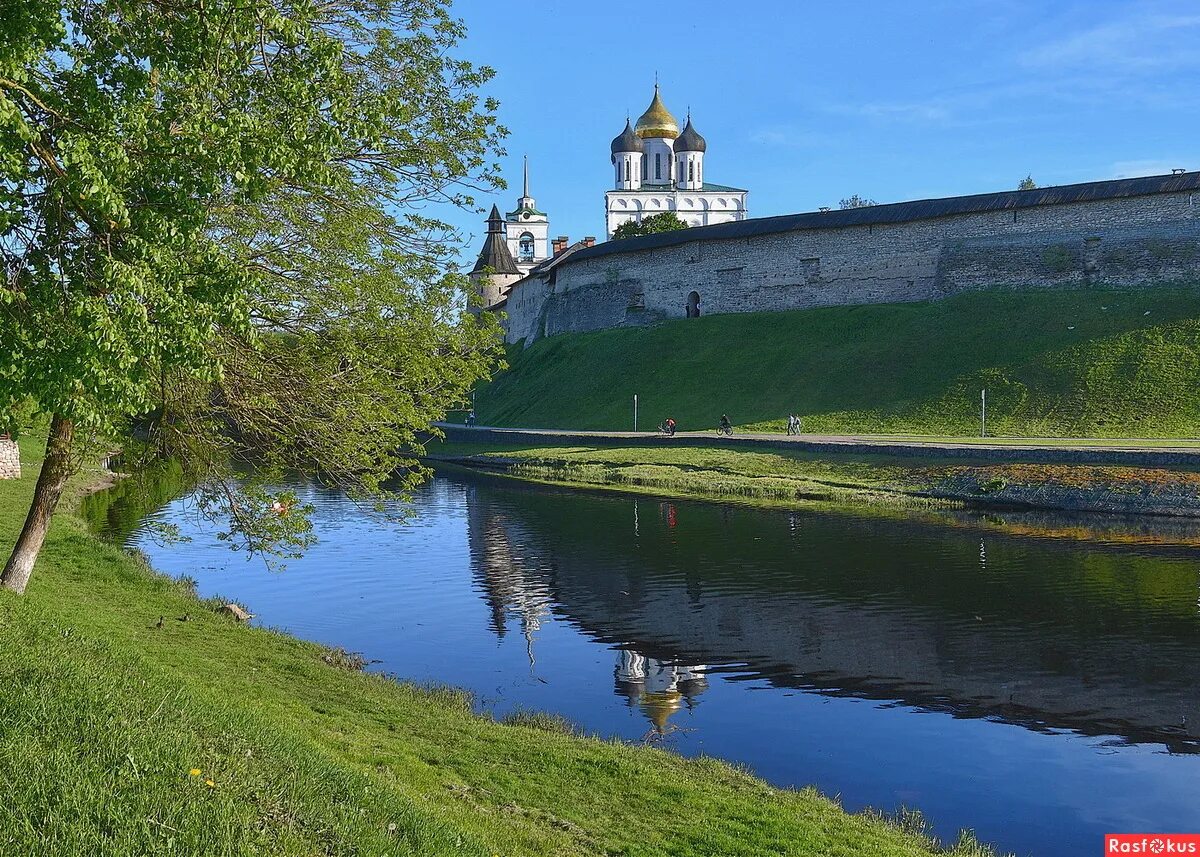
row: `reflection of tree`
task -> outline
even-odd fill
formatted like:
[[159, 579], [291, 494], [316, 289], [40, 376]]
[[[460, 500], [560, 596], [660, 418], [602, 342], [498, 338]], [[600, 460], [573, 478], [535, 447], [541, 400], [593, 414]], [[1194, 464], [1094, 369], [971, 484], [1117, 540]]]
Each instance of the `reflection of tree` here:
[[660, 660], [645, 656], [628, 647], [619, 650], [615, 674], [616, 693], [629, 699], [630, 705], [637, 705], [653, 725], [654, 732], [661, 736], [670, 733], [669, 718], [685, 704], [691, 710], [697, 698], [707, 687], [704, 665], [688, 665]]

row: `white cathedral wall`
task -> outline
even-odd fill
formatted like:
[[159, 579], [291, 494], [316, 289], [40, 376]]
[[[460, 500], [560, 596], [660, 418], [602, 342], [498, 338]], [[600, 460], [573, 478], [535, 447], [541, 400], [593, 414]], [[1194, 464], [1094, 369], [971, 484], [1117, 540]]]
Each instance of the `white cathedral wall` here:
[[676, 155], [674, 165], [676, 182], [681, 190], [697, 192], [701, 190], [703, 182], [702, 171], [703, 153], [695, 152], [681, 152]]
[[620, 224], [631, 220], [640, 221], [646, 217], [666, 211], [673, 211], [691, 227], [746, 219], [745, 192], [731, 193], [714, 191], [700, 192], [682, 190], [660, 193], [632, 193], [610, 192], [606, 194], [607, 207], [606, 226], [608, 239]]
[[[643, 140], [645, 152], [643, 161], [646, 166], [646, 177], [643, 181], [644, 185], [671, 184], [674, 156], [670, 140], [663, 138], [647, 138]], [[660, 170], [656, 174], [656, 157]]]
[[640, 188], [642, 153], [630, 152], [632, 153], [623, 153], [613, 156], [614, 167], [614, 187], [618, 190], [636, 190]]

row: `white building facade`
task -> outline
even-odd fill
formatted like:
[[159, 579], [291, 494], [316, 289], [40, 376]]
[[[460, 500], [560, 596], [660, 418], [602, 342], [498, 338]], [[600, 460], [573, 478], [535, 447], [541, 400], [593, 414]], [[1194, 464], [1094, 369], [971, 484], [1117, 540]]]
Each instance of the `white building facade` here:
[[672, 211], [690, 227], [742, 220], [748, 217], [746, 201], [748, 190], [707, 182], [704, 171], [706, 140], [693, 128], [690, 112], [682, 132], [676, 119], [663, 104], [656, 84], [652, 103], [633, 126], [627, 119], [626, 128], [613, 140], [610, 148], [614, 174], [614, 187], [605, 193], [606, 235], [610, 240], [618, 226], [629, 221], [640, 222], [651, 215]]

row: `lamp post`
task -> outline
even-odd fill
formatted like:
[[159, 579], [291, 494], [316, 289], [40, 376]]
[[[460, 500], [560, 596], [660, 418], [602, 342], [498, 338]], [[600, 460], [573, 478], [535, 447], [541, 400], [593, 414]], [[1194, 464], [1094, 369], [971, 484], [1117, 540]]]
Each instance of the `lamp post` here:
[[637, 394], [634, 394], [633, 399], [633, 430], [635, 434], [637, 432], [638, 412], [638, 398]]
[[987, 408], [986, 389], [981, 389], [981, 438], [985, 438], [987, 433], [986, 430]]

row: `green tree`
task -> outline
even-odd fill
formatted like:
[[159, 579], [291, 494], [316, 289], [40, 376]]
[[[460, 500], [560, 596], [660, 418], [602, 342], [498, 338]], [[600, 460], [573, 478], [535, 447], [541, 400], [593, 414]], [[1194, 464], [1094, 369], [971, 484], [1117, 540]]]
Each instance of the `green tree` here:
[[673, 231], [687, 228], [687, 224], [673, 212], [667, 211], [644, 218], [640, 223], [632, 220], [621, 224], [614, 230], [613, 239], [627, 238], [656, 233]]
[[1028, 175], [1020, 181], [1017, 187], [1017, 190], [1030, 190], [1037, 189], [1038, 187], [1037, 183], [1033, 180], [1031, 175]]
[[[89, 449], [125, 432], [130, 418], [151, 415], [153, 452], [177, 456], [199, 484], [202, 507], [229, 516], [228, 538], [253, 550], [293, 552], [307, 543], [307, 518], [289, 496], [271, 496], [263, 486], [284, 469], [300, 468], [363, 498], [381, 497], [386, 476], [398, 472], [400, 492], [423, 476], [412, 457], [429, 422], [460, 402], [497, 359], [496, 323], [459, 312], [466, 281], [452, 268], [448, 227], [421, 214], [429, 201], [473, 205], [472, 191], [502, 186], [492, 160], [504, 131], [495, 123], [495, 103], [477, 93], [492, 74], [453, 55], [465, 31], [448, 13], [448, 0], [331, 0], [315, 5], [262, 0], [27, 0], [8, 6], [0, 26], [0, 245], [5, 266], [0, 286], [0, 425], [29, 400], [49, 418], [48, 447], [25, 524], [2, 574], [3, 586], [23, 591], [65, 484]], [[248, 484], [231, 478], [239, 458], [254, 459], [262, 481]]]
[[862, 197], [858, 193], [839, 201], [839, 208], [843, 210], [860, 208], [873, 206], [877, 204], [875, 200]]

